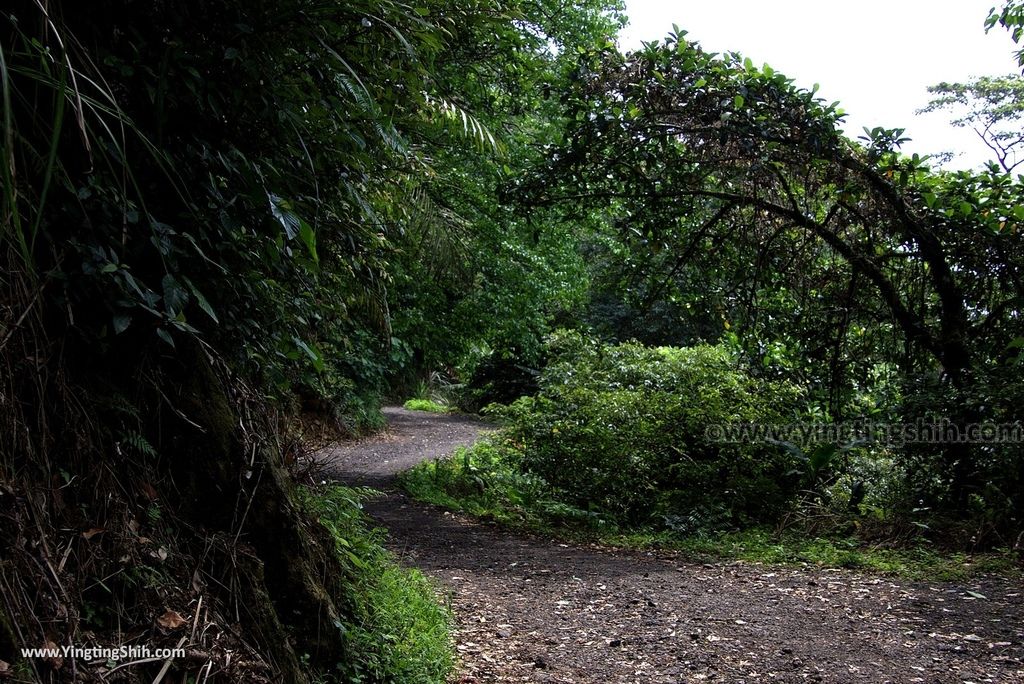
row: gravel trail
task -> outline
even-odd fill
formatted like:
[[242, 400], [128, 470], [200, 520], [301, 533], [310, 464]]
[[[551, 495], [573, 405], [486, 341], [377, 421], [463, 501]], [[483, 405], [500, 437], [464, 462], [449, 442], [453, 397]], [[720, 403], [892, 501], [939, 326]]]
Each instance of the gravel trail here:
[[449, 600], [457, 619], [456, 645], [462, 663], [456, 682], [662, 683], [727, 682], [738, 684], [762, 682], [1024, 683], [1024, 586], [1002, 578], [982, 578], [965, 584], [912, 582], [845, 571], [729, 563], [701, 564], [670, 553], [618, 551], [565, 545], [555, 540], [512, 533], [408, 500], [392, 488], [393, 475], [423, 459], [442, 457], [490, 428], [475, 419], [387, 409], [391, 430], [385, 435], [321, 451], [328, 473], [347, 483], [373, 485], [386, 493], [367, 504], [367, 512], [390, 532], [390, 545], [403, 561], [433, 577]]

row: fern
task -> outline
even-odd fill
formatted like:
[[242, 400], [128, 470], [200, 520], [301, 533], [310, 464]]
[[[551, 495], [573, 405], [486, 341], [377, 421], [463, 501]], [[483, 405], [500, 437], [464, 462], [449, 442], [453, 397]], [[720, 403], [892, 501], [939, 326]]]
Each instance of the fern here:
[[158, 452], [146, 438], [140, 432], [126, 428], [122, 433], [119, 441], [119, 445], [128, 449], [138, 455], [153, 458], [158, 457]]

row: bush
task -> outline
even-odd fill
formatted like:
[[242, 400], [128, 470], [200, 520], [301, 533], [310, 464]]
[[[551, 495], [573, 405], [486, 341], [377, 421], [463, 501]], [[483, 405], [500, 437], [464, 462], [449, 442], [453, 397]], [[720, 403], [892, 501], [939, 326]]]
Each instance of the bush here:
[[436, 505], [504, 523], [512, 527], [549, 531], [570, 529], [582, 532], [602, 531], [608, 528], [605, 520], [595, 513], [579, 509], [565, 503], [567, 497], [536, 475], [521, 470], [522, 453], [508, 440], [497, 435], [485, 438], [468, 448], [461, 448], [447, 458], [423, 462], [400, 475], [400, 484], [413, 498]]
[[570, 506], [604, 514], [623, 525], [665, 524], [686, 531], [773, 519], [785, 511], [796, 494], [800, 478], [792, 456], [768, 444], [727, 444], [714, 442], [705, 435], [709, 426], [733, 423], [779, 423], [794, 409], [800, 392], [790, 384], [760, 380], [744, 372], [723, 347], [653, 348], [636, 344], [604, 345], [576, 333], [559, 333], [550, 342], [551, 361], [541, 376], [540, 393], [491, 410], [505, 420], [507, 437], [522, 451], [521, 467], [564, 493]]

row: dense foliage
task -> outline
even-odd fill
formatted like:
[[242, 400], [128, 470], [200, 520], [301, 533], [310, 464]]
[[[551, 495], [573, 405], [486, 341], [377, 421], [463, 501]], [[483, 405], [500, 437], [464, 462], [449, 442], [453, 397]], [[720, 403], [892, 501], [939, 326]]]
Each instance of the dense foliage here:
[[[611, 216], [621, 230], [604, 238], [602, 265], [636, 286], [618, 290], [620, 300], [631, 309], [633, 329], [649, 320], [644, 337], [652, 342], [736, 340], [756, 364], [809, 387], [827, 420], [863, 418], [865, 409], [887, 420], [945, 419], [958, 426], [984, 421], [1010, 423], [1019, 419], [1022, 253], [1020, 222], [1023, 184], [995, 164], [980, 172], [934, 173], [923, 159], [899, 154], [902, 131], [871, 130], [863, 145], [847, 140], [839, 130], [843, 112], [766, 66], [760, 68], [737, 54], [712, 55], [678, 34], [627, 57], [608, 49], [587, 56], [566, 99], [571, 121], [562, 146], [519, 190], [533, 202], [589, 206]], [[1021, 516], [1019, 444], [977, 447], [951, 441], [916, 452], [911, 471], [928, 473], [926, 505], [964, 510], [974, 496], [996, 496], [987, 503], [1001, 508], [1008, 497], [1013, 527]], [[629, 254], [624, 265], [614, 255]]]
[[785, 510], [801, 484], [796, 461], [767, 444], [717, 443], [708, 428], [736, 423], [777, 424], [794, 415], [798, 390], [790, 384], [755, 379], [736, 366], [728, 351], [719, 347], [647, 348], [634, 344], [606, 346], [576, 334], [565, 334], [553, 339], [550, 361], [541, 378], [541, 388], [536, 396], [523, 398], [498, 413], [505, 420], [505, 435], [522, 452], [516, 465], [560, 490], [566, 503], [621, 523], [649, 524], [654, 519], [679, 527], [771, 519]]
[[[302, 453], [290, 420], [300, 410], [326, 415], [348, 434], [380, 426], [378, 402], [393, 387], [505, 345], [527, 345], [564, 299], [555, 294], [575, 253], [565, 241], [539, 240], [492, 197], [512, 166], [540, 156], [532, 142], [553, 134], [558, 116], [539, 84], [559, 88], [564, 56], [615, 31], [620, 22], [615, 3], [449, 2], [226, 2], [105, 0], [94, 4], [14, 2], [0, 18], [1, 155], [0, 381], [0, 510], [4, 604], [0, 608], [0, 659], [36, 678], [76, 678], [76, 666], [18, 659], [18, 645], [122, 642], [126, 630], [159, 646], [178, 637], [154, 621], [154, 610], [205, 617], [202, 645], [225, 680], [302, 681], [312, 676], [340, 677], [339, 662], [375, 681], [397, 676], [395, 660], [376, 660], [340, 627], [358, 622], [363, 588], [334, 559], [335, 539], [301, 512], [287, 470]], [[160, 663], [124, 670], [121, 677], [153, 680]], [[368, 640], [388, 625], [370, 622]], [[241, 643], [249, 656], [229, 660]]]
[[[1023, 231], [1024, 181], [1013, 173], [1019, 141], [1020, 86], [1016, 76], [935, 85], [930, 109], [954, 111], [953, 126], [972, 126], [993, 150], [993, 162], [976, 171], [943, 171], [917, 155], [902, 155], [905, 131], [875, 128], [855, 142], [841, 132], [844, 112], [784, 76], [737, 53], [711, 54], [679, 31], [628, 56], [605, 44], [582, 54], [562, 99], [567, 119], [562, 139], [509, 193], [515, 201], [588, 227], [576, 237], [590, 277], [586, 303], [560, 320], [605, 340], [689, 347], [678, 354], [700, 354], [712, 343], [741, 361], [752, 381], [785, 381], [803, 389], [790, 414], [805, 425], [852, 427], [847, 436], [798, 441], [753, 439], [745, 449], [803, 465], [804, 481], [792, 477], [800, 468], [774, 470], [769, 457], [761, 482], [756, 471], [700, 469], [701, 460], [685, 461], [694, 438], [680, 434], [689, 416], [725, 422], [714, 400], [688, 405], [695, 392], [663, 365], [642, 391], [623, 390], [614, 372], [587, 385], [590, 369], [616, 357], [634, 374], [650, 364], [635, 345], [635, 356], [598, 353], [566, 373], [556, 354], [531, 388], [528, 374], [505, 373], [521, 389], [504, 398], [505, 437], [433, 471], [433, 483], [412, 477], [409, 484], [429, 498], [448, 490], [489, 507], [528, 499], [548, 511], [557, 499], [570, 509], [646, 526], [655, 518], [707, 508], [725, 511], [716, 524], [730, 526], [749, 514], [744, 504], [760, 486], [764, 508], [749, 519], [768, 519], [796, 501], [785, 521], [879, 529], [903, 539], [908, 529], [955, 544], [1019, 546], [1024, 507], [1024, 469], [1020, 442], [1024, 292]], [[928, 426], [950, 426], [962, 436], [974, 425], [1008, 429], [1008, 440], [928, 439]], [[1020, 16], [1012, 3], [989, 19], [1019, 33]], [[865, 422], [913, 436], [897, 440], [857, 432]], [[699, 377], [709, 387], [724, 369], [708, 369]], [[537, 394], [512, 404], [515, 393]], [[750, 420], [771, 424], [771, 413]], [[465, 486], [480, 477], [480, 492]]]

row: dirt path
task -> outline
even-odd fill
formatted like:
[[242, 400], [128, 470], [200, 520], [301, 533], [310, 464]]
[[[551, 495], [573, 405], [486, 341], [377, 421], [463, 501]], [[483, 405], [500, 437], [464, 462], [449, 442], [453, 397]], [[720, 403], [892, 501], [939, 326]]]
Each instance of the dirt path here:
[[472, 445], [483, 432], [492, 429], [488, 424], [470, 416], [436, 414], [409, 410], [399, 407], [386, 407], [382, 410], [388, 422], [388, 431], [370, 438], [342, 443], [319, 451], [314, 455], [323, 465], [327, 474], [348, 484], [390, 489], [394, 476], [422, 461], [446, 456], [459, 446]]
[[[894, 682], [951, 683], [1024, 682], [1024, 587], [999, 578], [984, 579], [967, 584], [913, 583], [835, 570], [781, 568], [738, 563], [698, 564], [673, 555], [570, 547], [552, 540], [516, 535], [414, 503], [391, 491], [367, 505], [368, 513], [390, 531], [392, 547], [408, 565], [419, 567], [447, 591], [458, 621], [457, 646], [462, 662], [460, 682], [731, 682]], [[347, 481], [369, 482], [387, 489], [388, 477], [420, 459], [440, 456], [474, 439], [484, 426], [471, 420], [388, 409], [392, 435], [335, 448], [327, 454], [334, 474]]]

